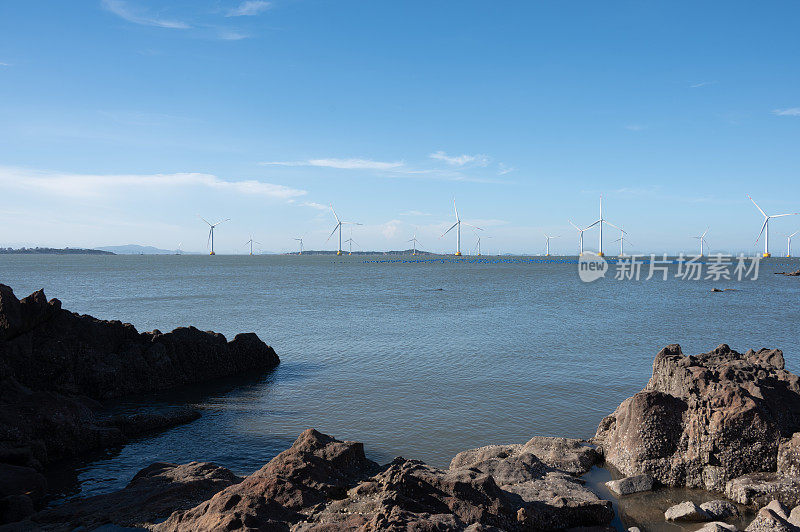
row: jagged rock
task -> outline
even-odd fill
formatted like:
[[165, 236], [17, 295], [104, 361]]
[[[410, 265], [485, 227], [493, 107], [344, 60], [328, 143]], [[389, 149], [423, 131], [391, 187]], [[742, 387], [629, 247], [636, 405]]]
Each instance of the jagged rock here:
[[713, 500], [701, 504], [700, 508], [708, 514], [711, 519], [720, 520], [731, 518], [738, 518], [740, 514], [739, 509], [731, 502], [724, 500]]
[[362, 444], [355, 442], [342, 442], [310, 429], [302, 433], [289, 449], [281, 453], [261, 469], [246, 478], [240, 483], [221, 491], [205, 502], [188, 510], [174, 513], [164, 522], [155, 526], [155, 530], [170, 531], [223, 530], [245, 527], [252, 529], [278, 530], [287, 528], [288, 524], [300, 521], [303, 517], [303, 513], [331, 498], [336, 499], [345, 497], [348, 489], [377, 470], [379, 466], [365, 457]]
[[47, 300], [42, 290], [18, 301], [9, 287], [0, 284], [0, 376], [12, 376], [21, 384], [35, 390], [55, 391], [69, 395], [84, 395], [95, 398], [107, 398], [170, 388], [178, 385], [205, 381], [250, 371], [264, 371], [277, 365], [279, 360], [275, 352], [253, 333], [239, 334], [229, 343], [222, 334], [181, 327], [167, 334], [156, 331], [141, 334], [130, 324], [114, 321], [104, 321], [64, 310], [57, 299]]
[[525, 446], [498, 446], [461, 453], [449, 470], [435, 468], [418, 461], [398, 458], [382, 469], [364, 456], [362, 444], [352, 442], [342, 442], [309, 429], [303, 433], [292, 446], [245, 480], [218, 493], [209, 500], [188, 510], [174, 513], [165, 521], [152, 527], [159, 531], [224, 530], [235, 528], [305, 531], [368, 530], [433, 530], [514, 531], [536, 529], [560, 529], [585, 526], [607, 527], [613, 517], [611, 502], [600, 500], [574, 476], [550, 467], [532, 453], [532, 449], [542, 450], [552, 444]]
[[789, 522], [796, 526], [800, 527], [800, 505], [794, 507], [791, 511], [789, 515]]
[[650, 491], [653, 487], [653, 478], [648, 475], [634, 475], [636, 476], [626, 477], [621, 479], [609, 481], [605, 483], [610, 490], [619, 495], [627, 495], [639, 492]]
[[787, 509], [777, 501], [773, 501], [760, 510], [753, 521], [745, 528], [746, 532], [798, 532], [800, 529], [788, 521]]
[[495, 445], [464, 451], [458, 454], [451, 460], [450, 469], [455, 469], [484, 460], [486, 456], [499, 457], [506, 457], [529, 453], [533, 455], [548, 466], [575, 475], [582, 475], [589, 471], [591, 467], [600, 462], [601, 458], [595, 449], [582, 440], [553, 437], [535, 437], [524, 444]]
[[800, 477], [798, 473], [800, 450], [800, 433], [795, 433], [792, 438], [782, 441], [779, 447], [777, 462], [777, 472], [764, 472], [747, 474], [732, 480], [726, 484], [726, 492], [727, 496], [738, 503], [756, 507], [763, 506], [774, 499], [790, 507], [800, 505]]
[[710, 519], [710, 517], [702, 508], [692, 501], [685, 501], [667, 509], [665, 512], [665, 519], [669, 521], [682, 521], [695, 522], [706, 521]]
[[31, 517], [32, 522], [49, 530], [72, 530], [77, 527], [85, 527], [90, 530], [107, 523], [126, 527], [151, 525], [176, 511], [188, 509], [208, 499], [221, 490], [237, 483], [242, 480], [225, 468], [209, 463], [192, 462], [184, 465], [156, 463], [140, 471], [125, 488], [116, 492], [71, 501], [59, 506], [44, 510]]
[[800, 378], [785, 370], [781, 351], [764, 349], [740, 354], [723, 344], [711, 352], [695, 356], [684, 356], [678, 344], [665, 347], [655, 358], [652, 377], [643, 391], [624, 401], [615, 412], [601, 421], [594, 441], [600, 445], [607, 462], [626, 475], [648, 474], [665, 485], [723, 490], [727, 481], [748, 473], [776, 470], [779, 439], [787, 438], [800, 429]]

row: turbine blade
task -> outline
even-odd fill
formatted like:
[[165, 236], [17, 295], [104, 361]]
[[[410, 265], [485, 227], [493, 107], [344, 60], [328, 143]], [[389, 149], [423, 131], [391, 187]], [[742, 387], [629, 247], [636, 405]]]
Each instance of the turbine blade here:
[[341, 223], [338, 223], [333, 230], [329, 236], [326, 240], [327, 243], [330, 239], [340, 227]]
[[577, 230], [580, 231], [582, 230], [575, 224], [570, 220], [567, 221]]
[[465, 222], [462, 222], [462, 224], [471, 227], [475, 229], [482, 230], [484, 230], [483, 229], [473, 225], [469, 224]]
[[198, 217], [210, 226], [213, 225], [207, 221], [207, 220], [202, 217], [198, 215]]
[[771, 215], [770, 218], [787, 216], [796, 215], [800, 214], [800, 213], [787, 213], [785, 214]]
[[756, 244], [758, 242], [766, 227], [769, 219], [769, 217], [766, 217], [760, 231], [756, 240]]
[[602, 222], [602, 220], [599, 220], [586, 227], [586, 229], [584, 231]]
[[457, 221], [461, 221], [460, 220], [457, 209], [455, 199], [454, 197], [453, 202], [455, 214]]
[[615, 225], [605, 220], [603, 220], [603, 224], [604, 223], [621, 231], [621, 232], [626, 234], [626, 233], [622, 228]]
[[766, 217], [768, 216], [756, 203], [750, 195], [747, 195], [747, 196], [762, 214]]
[[440, 238], [444, 236], [454, 228], [458, 225], [459, 222], [456, 222], [440, 236]]
[[337, 222], [338, 224], [340, 221], [331, 203], [330, 206], [330, 207], [332, 211]]

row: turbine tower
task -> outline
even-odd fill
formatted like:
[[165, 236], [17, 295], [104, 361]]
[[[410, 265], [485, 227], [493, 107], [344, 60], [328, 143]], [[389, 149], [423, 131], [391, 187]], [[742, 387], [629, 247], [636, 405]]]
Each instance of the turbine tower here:
[[791, 243], [792, 237], [793, 237], [800, 232], [800, 231], [796, 231], [796, 232], [789, 235], [785, 235], [787, 236], [787, 253], [786, 257], [791, 257]]
[[620, 242], [620, 252], [619, 257], [625, 256], [624, 250], [624, 246], [625, 242], [629, 242], [630, 243], [628, 239], [624, 238], [626, 233], [620, 228], [621, 233], [620, 238], [617, 239], [613, 242]]
[[448, 233], [454, 228], [458, 229], [457, 230], [457, 244], [455, 256], [460, 256], [462, 255], [460, 246], [461, 242], [461, 224], [471, 227], [475, 229], [482, 230], [481, 228], [472, 225], [461, 221], [457, 209], [456, 204], [454, 198], [453, 202], [456, 221], [451, 227], [440, 236], [440, 238], [444, 237]]
[[209, 233], [207, 245], [211, 246], [210, 247], [210, 255], [215, 255], [214, 248], [214, 230], [217, 226], [226, 221], [228, 221], [231, 219], [224, 219], [212, 224], [203, 218], [198, 215], [203, 221], [209, 225]]
[[250, 235], [250, 238], [245, 244], [246, 247], [249, 243], [250, 249], [249, 255], [250, 254], [252, 257], [253, 253], [253, 243], [260, 244], [262, 243], [255, 241], [254, 242], [252, 235]]
[[751, 196], [748, 195], [748, 197], [762, 214], [764, 217], [764, 221], [756, 241], [756, 243], [763, 233], [764, 235], [764, 251], [762, 256], [765, 258], [771, 257], [768, 246], [769, 244], [769, 230], [768, 221], [772, 218], [795, 215], [800, 214], [800, 213], [790, 213], [775, 215], [767, 215], [763, 209], [758, 206]]
[[413, 247], [412, 251], [412, 255], [416, 255], [417, 253], [417, 246], [419, 242], [416, 237], [416, 232], [413, 237], [407, 242], [411, 242]]
[[356, 246], [357, 244], [351, 237], [344, 242], [349, 244], [349, 255], [352, 255], [352, 246], [355, 242]]
[[330, 206], [337, 223], [332, 232], [326, 241], [327, 243], [337, 230], [339, 230], [337, 255], [342, 255], [342, 224], [363, 225], [360, 223], [343, 221], [338, 218], [338, 216], [333, 208], [332, 203]]
[[546, 251], [545, 256], [550, 256], [550, 246], [549, 248], [550, 243], [550, 239], [559, 237], [557, 236], [547, 236], [549, 235], [543, 233], [546, 239]]
[[599, 241], [598, 256], [604, 256], [603, 249], [603, 224], [605, 224], [620, 230], [624, 233], [621, 228], [614, 225], [603, 218], [602, 203], [602, 195], [600, 198], [600, 219], [588, 226], [586, 229], [590, 228], [596, 225], [600, 226], [599, 227]]
[[705, 241], [705, 236], [709, 230], [708, 227], [702, 234], [698, 236], [694, 236], [693, 238], [698, 239], [700, 244], [700, 257], [704, 257], [704, 246], [708, 244], [706, 240]]
[[303, 238], [301, 237], [297, 237], [299, 238], [295, 238], [294, 240], [299, 242], [299, 251], [298, 255], [302, 255], [303, 249]]
[[572, 222], [568, 220], [571, 225], [578, 231], [579, 239], [579, 256], [583, 256], [583, 234], [588, 228], [589, 227], [582, 229]]

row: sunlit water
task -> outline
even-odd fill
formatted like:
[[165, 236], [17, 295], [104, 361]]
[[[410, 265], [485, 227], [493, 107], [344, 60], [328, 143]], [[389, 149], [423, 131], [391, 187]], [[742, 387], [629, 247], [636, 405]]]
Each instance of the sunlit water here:
[[[361, 257], [303, 256], [4, 256], [0, 256], [0, 282], [11, 285], [20, 297], [40, 288], [73, 311], [132, 323], [141, 331], [191, 325], [232, 335], [252, 330], [275, 349], [283, 361], [275, 371], [114, 403], [113, 408], [134, 408], [142, 404], [196, 404], [204, 413], [199, 420], [155, 436], [143, 438], [78, 463], [77, 473], [66, 466], [53, 484], [66, 495], [99, 493], [124, 486], [137, 471], [153, 461], [215, 461], [241, 474], [252, 472], [290, 444], [302, 430], [312, 427], [341, 439], [364, 441], [368, 456], [382, 463], [399, 454], [443, 466], [460, 450], [493, 443], [524, 442], [533, 435], [592, 436], [600, 420], [647, 383], [654, 355], [666, 344], [680, 342], [685, 353], [704, 352], [723, 342], [740, 351], [767, 346], [782, 348], [790, 370], [800, 371], [800, 306], [800, 280], [771, 273], [800, 268], [800, 260], [772, 259], [763, 264], [757, 281], [616, 281], [608, 278], [589, 284], [579, 281], [576, 263], [372, 263]], [[739, 290], [712, 294], [711, 287], [733, 287]]]

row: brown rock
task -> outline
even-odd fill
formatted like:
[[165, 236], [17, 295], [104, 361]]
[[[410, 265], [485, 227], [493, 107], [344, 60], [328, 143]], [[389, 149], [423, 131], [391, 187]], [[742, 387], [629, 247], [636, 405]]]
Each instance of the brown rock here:
[[606, 461], [626, 475], [649, 474], [661, 483], [672, 486], [702, 487], [722, 491], [727, 481], [748, 473], [776, 470], [779, 441], [800, 430], [800, 378], [785, 370], [781, 351], [764, 349], [740, 354], [723, 345], [708, 353], [685, 357], [677, 344], [663, 349], [655, 358], [652, 377], [644, 390], [623, 402], [614, 413], [601, 422], [594, 440], [602, 447]]

